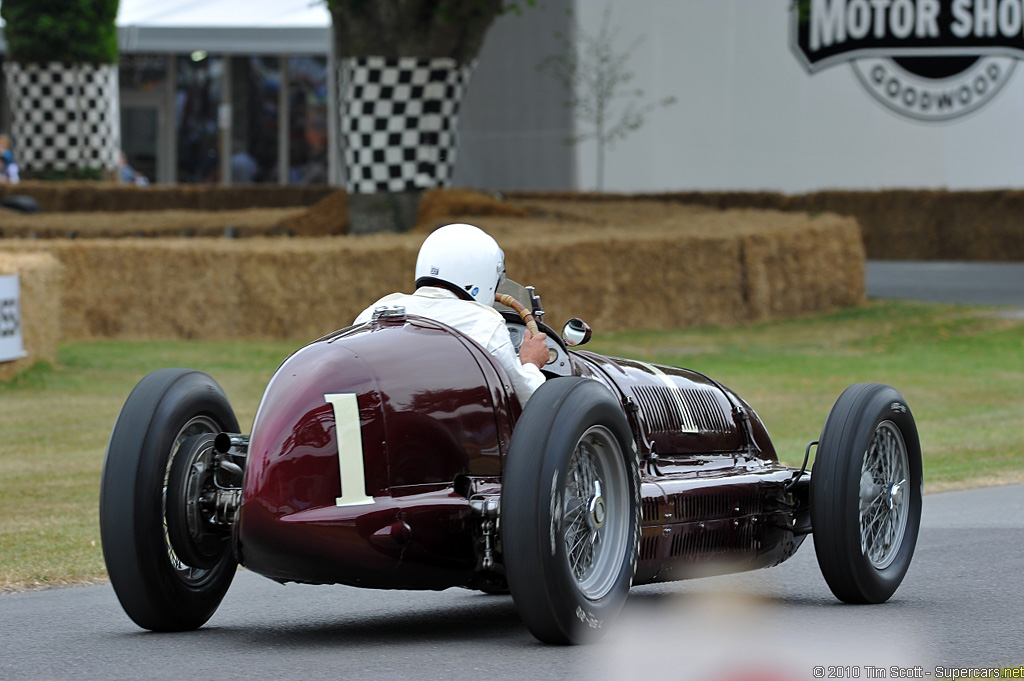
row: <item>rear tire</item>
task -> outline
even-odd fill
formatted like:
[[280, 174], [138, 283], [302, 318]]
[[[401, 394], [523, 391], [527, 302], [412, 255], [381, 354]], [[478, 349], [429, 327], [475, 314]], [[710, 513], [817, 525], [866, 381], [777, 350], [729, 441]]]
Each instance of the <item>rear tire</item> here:
[[903, 397], [894, 388], [879, 384], [855, 384], [844, 391], [829, 414], [822, 432], [811, 476], [810, 501], [814, 545], [821, 572], [836, 598], [849, 603], [880, 603], [888, 600], [900, 585], [910, 565], [919, 532], [922, 502], [922, 464], [920, 444], [915, 421]]
[[130, 394], [115, 423], [106, 452], [100, 492], [100, 524], [104, 558], [114, 591], [128, 616], [142, 628], [159, 631], [191, 630], [200, 627], [214, 614], [234, 576], [236, 564], [228, 541], [205, 568], [187, 565], [174, 551], [168, 537], [165, 499], [172, 462], [184, 442], [204, 433], [239, 432], [237, 420], [222, 389], [212, 378], [201, 372], [183, 369], [162, 369], [145, 376]]
[[530, 399], [514, 431], [504, 471], [501, 505], [502, 550], [509, 586], [519, 614], [535, 637], [546, 643], [573, 644], [590, 642], [602, 636], [623, 606], [635, 572], [639, 533], [639, 467], [631, 433], [622, 408], [607, 387], [597, 381], [569, 377], [549, 380]]

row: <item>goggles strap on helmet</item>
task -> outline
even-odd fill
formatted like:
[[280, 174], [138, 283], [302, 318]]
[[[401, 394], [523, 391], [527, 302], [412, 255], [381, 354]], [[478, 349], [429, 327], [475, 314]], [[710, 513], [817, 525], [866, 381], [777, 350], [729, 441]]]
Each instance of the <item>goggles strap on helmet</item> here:
[[473, 301], [474, 299], [469, 292], [449, 282], [433, 277], [420, 277], [415, 280], [415, 287], [418, 288], [425, 286], [438, 287], [452, 292], [464, 300]]

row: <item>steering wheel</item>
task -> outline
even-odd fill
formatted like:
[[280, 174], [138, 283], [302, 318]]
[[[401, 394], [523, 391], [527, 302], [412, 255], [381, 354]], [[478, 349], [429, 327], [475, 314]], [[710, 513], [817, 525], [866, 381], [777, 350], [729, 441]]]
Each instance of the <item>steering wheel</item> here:
[[532, 335], [536, 336], [539, 332], [538, 326], [530, 310], [520, 302], [512, 296], [508, 294], [495, 293], [495, 301], [513, 309], [523, 320]]
[[[546, 343], [549, 351], [549, 358], [542, 370], [550, 374], [566, 376], [572, 375], [573, 367], [565, 348], [557, 337], [550, 334]], [[495, 293], [495, 301], [515, 311], [522, 319], [531, 334], [536, 335], [541, 332], [537, 322], [529, 309], [510, 294], [501, 294]], [[515, 347], [518, 353], [518, 342]], [[510, 334], [512, 330], [510, 326]]]

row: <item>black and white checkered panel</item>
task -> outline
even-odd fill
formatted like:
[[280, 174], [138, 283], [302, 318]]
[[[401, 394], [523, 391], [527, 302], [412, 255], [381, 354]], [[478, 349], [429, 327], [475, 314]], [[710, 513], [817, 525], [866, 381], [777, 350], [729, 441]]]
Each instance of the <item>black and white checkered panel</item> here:
[[449, 58], [389, 58], [372, 56], [342, 59], [339, 65], [339, 103], [347, 176], [347, 191], [357, 193], [398, 192], [450, 185], [456, 156], [459, 108], [476, 62], [462, 65]]
[[120, 138], [120, 121], [118, 95], [118, 70], [116, 65], [74, 65], [58, 63], [38, 64], [21, 64], [7, 61], [4, 65], [8, 97], [11, 108], [11, 134], [14, 139], [16, 159], [22, 172], [64, 171], [70, 168], [94, 168], [115, 172], [119, 164]]

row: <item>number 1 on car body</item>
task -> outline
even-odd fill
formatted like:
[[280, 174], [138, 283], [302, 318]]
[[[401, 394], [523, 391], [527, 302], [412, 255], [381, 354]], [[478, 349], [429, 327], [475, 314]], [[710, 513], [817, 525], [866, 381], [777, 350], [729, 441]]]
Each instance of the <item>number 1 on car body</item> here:
[[356, 393], [342, 393], [338, 394], [325, 394], [324, 399], [332, 405], [335, 418], [341, 488], [341, 496], [336, 498], [336, 506], [349, 506], [373, 503], [373, 498], [365, 493], [365, 477], [363, 459], [363, 451], [357, 397]]

